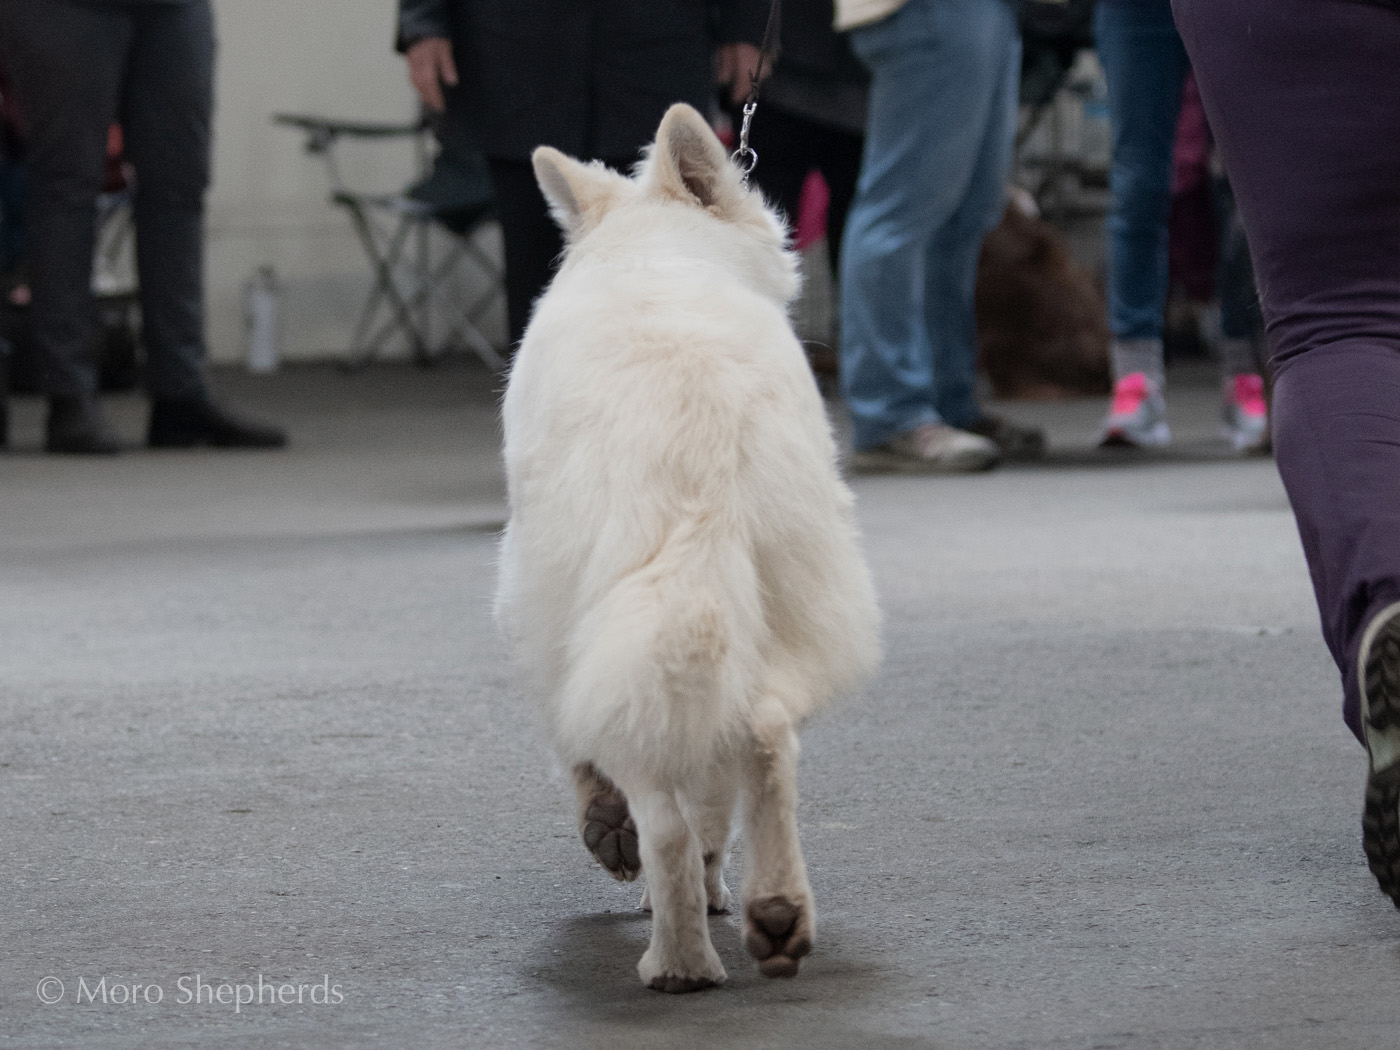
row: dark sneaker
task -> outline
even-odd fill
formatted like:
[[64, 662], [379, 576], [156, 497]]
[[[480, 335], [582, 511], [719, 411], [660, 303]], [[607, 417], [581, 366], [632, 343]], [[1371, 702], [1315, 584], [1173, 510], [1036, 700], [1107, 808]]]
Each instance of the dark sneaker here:
[[1358, 659], [1362, 726], [1369, 757], [1369, 766], [1363, 817], [1363, 840], [1369, 866], [1381, 888], [1400, 909], [1400, 602], [1379, 611], [1371, 620], [1362, 639]]
[[121, 444], [115, 432], [104, 418], [96, 397], [51, 397], [49, 404], [49, 411], [46, 424], [46, 450], [51, 453], [83, 455], [112, 455], [121, 451]]
[[284, 447], [288, 440], [282, 429], [240, 419], [204, 397], [190, 400], [153, 400], [148, 433], [148, 445], [152, 448], [189, 448], [199, 446], [222, 448], [248, 448], [267, 449]]
[[1046, 451], [1046, 438], [1043, 430], [1014, 423], [1004, 418], [992, 415], [986, 415], [965, 428], [968, 432], [988, 438], [997, 445], [1003, 458], [1010, 460], [1030, 460], [1042, 458]]

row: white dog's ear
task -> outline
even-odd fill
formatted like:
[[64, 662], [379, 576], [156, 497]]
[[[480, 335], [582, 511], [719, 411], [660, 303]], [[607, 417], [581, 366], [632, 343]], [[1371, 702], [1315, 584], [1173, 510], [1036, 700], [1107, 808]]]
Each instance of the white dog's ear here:
[[669, 107], [659, 126], [652, 159], [654, 187], [664, 195], [712, 210], [721, 215], [729, 215], [743, 199], [744, 192], [737, 169], [731, 163], [717, 136], [699, 112], [683, 102]]
[[616, 200], [620, 189], [625, 180], [599, 163], [584, 164], [548, 146], [540, 146], [532, 153], [532, 161], [538, 183], [556, 221], [568, 238], [574, 239], [596, 225]]

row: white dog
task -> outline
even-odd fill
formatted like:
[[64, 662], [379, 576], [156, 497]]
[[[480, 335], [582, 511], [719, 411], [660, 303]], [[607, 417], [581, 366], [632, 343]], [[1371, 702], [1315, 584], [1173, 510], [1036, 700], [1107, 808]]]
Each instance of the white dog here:
[[730, 905], [722, 871], [735, 803], [742, 795], [751, 861], [743, 883], [746, 946], [768, 976], [792, 976], [812, 943], [815, 910], [796, 831], [796, 724], [835, 692], [855, 684], [878, 663], [878, 612], [821, 400], [785, 312], [798, 284], [781, 223], [743, 183], [717, 138], [695, 109], [677, 104], [664, 117], [654, 146], [633, 179], [542, 146], [532, 157], [539, 184], [567, 238], [565, 261], [533, 315], [512, 370], [503, 411], [511, 516], [502, 544], [498, 612], [545, 707], [555, 745], [577, 781], [581, 835], [598, 861], [618, 880], [646, 872], [654, 929], [638, 970], [647, 986], [676, 993], [718, 984], [726, 974], [710, 940], [706, 916]]

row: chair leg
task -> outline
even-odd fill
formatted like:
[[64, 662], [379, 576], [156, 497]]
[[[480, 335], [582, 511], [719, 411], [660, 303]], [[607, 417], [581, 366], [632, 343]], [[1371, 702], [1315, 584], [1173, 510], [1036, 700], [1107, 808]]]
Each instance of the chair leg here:
[[[354, 368], [370, 363], [382, 348], [384, 341], [397, 329], [403, 332], [415, 357], [426, 356], [426, 344], [412, 311], [399, 289], [395, 273], [410, 233], [419, 220], [411, 216], [401, 216], [397, 229], [387, 236], [378, 230], [368, 215], [363, 201], [348, 196], [340, 201], [350, 214], [352, 224], [371, 263], [374, 273], [374, 285], [359, 316], [347, 355], [347, 364]], [[383, 301], [389, 305], [392, 320], [375, 328], [370, 328]]]

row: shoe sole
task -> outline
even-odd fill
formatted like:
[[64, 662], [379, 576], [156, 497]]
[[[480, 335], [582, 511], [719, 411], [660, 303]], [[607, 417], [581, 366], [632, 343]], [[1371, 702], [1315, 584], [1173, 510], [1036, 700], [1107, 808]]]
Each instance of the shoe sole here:
[[1221, 436], [1230, 443], [1235, 451], [1244, 455], [1262, 455], [1271, 450], [1271, 440], [1267, 428], [1260, 432], [1253, 432], [1237, 429], [1226, 424], [1221, 429]]
[[[1379, 732], [1400, 728], [1400, 601], [1386, 607], [1373, 616], [1362, 638], [1358, 656], [1358, 668], [1363, 722]], [[1400, 748], [1395, 755], [1389, 758], [1383, 768], [1400, 762]]]
[[1363, 843], [1369, 869], [1375, 877], [1382, 892], [1390, 897], [1396, 908], [1400, 910], [1400, 780], [1393, 776], [1378, 777], [1373, 774], [1368, 778], [1363, 813]]
[[1363, 730], [1370, 758], [1363, 814], [1363, 843], [1369, 868], [1383, 890], [1400, 909], [1400, 602], [1383, 609], [1372, 618], [1362, 639], [1358, 657], [1358, 679]]
[[1160, 448], [1170, 444], [1170, 432], [1168, 424], [1161, 422], [1145, 432], [1133, 434], [1125, 429], [1116, 427], [1105, 430], [1100, 439], [1099, 446], [1105, 448]]
[[871, 450], [866, 452], [852, 452], [850, 459], [850, 468], [857, 473], [891, 473], [916, 475], [961, 474], [984, 472], [992, 469], [999, 463], [999, 457], [979, 454], [960, 457], [945, 461], [927, 460], [898, 453]]

